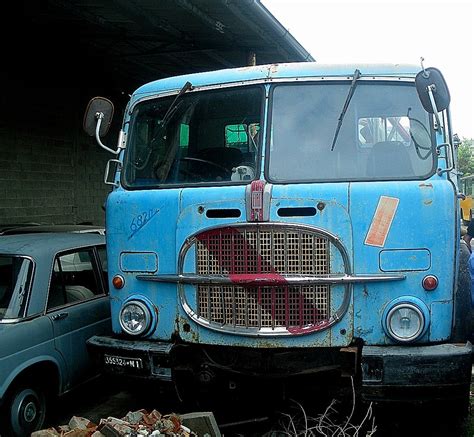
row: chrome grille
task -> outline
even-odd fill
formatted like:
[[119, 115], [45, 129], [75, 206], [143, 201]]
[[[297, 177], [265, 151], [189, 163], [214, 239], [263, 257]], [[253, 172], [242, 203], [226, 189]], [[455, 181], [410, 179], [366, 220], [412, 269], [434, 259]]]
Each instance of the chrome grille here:
[[[329, 243], [327, 239], [305, 229], [291, 229], [264, 227], [255, 228], [223, 228], [202, 233], [196, 237], [196, 249], [197, 273], [201, 275], [221, 275], [266, 273], [299, 275], [297, 274], [324, 275], [329, 273]], [[287, 286], [279, 284], [278, 286], [246, 287], [235, 285], [224, 286], [206, 285], [197, 285], [197, 312], [200, 317], [210, 322], [237, 327], [260, 328], [299, 328], [323, 322], [329, 318], [330, 298], [330, 285], [317, 285]]]
[[226, 286], [220, 287], [199, 285], [198, 290], [198, 300], [199, 316], [211, 322], [240, 327], [272, 328], [281, 327], [302, 327], [323, 322], [328, 319], [329, 295], [327, 285], [276, 287], [250, 287]]
[[306, 231], [296, 231], [264, 229], [266, 230], [252, 229], [225, 228], [202, 233], [197, 238], [197, 273], [205, 275], [212, 274], [272, 273], [311, 274], [329, 274], [328, 253], [328, 240]]

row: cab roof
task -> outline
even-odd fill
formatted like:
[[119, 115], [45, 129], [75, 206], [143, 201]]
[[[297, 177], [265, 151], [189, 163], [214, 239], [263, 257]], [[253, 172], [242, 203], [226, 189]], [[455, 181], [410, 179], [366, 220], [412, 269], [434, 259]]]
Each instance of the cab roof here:
[[362, 79], [366, 77], [405, 77], [413, 78], [420, 70], [419, 66], [408, 64], [322, 64], [314, 62], [297, 62], [293, 63], [271, 64], [257, 66], [228, 69], [172, 77], [151, 82], [142, 86], [134, 93], [134, 97], [140, 98], [144, 95], [175, 91], [180, 90], [188, 80], [195, 87], [211, 86], [219, 84], [244, 82], [262, 80], [319, 77], [352, 77], [356, 69], [360, 70]]

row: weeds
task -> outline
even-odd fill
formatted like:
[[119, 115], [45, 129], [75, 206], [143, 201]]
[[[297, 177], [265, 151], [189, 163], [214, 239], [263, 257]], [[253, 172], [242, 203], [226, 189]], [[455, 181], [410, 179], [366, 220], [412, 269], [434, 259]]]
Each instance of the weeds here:
[[333, 399], [329, 405], [322, 414], [312, 417], [308, 415], [304, 407], [298, 402], [293, 400], [299, 410], [293, 415], [282, 413], [282, 417], [279, 423], [279, 429], [266, 434], [267, 437], [281, 437], [285, 436], [298, 437], [311, 437], [315, 436], [336, 437], [370, 437], [374, 436], [377, 428], [375, 424], [375, 418], [373, 415], [372, 403], [368, 406], [364, 416], [355, 423], [356, 399], [353, 379], [351, 376], [352, 396], [351, 410], [346, 417], [342, 416], [336, 408], [338, 401]]

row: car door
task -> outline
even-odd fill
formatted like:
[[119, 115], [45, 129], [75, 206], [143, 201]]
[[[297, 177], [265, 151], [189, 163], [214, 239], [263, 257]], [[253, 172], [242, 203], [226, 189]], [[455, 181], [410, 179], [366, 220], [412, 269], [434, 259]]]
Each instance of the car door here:
[[48, 298], [47, 313], [52, 323], [55, 339], [55, 346], [66, 362], [66, 378], [63, 384], [63, 390], [67, 390], [95, 374], [93, 363], [86, 346], [87, 339], [94, 335], [102, 335], [110, 332], [110, 309], [107, 289], [106, 272], [103, 267], [106, 266], [105, 247], [89, 247], [58, 254], [55, 259]]

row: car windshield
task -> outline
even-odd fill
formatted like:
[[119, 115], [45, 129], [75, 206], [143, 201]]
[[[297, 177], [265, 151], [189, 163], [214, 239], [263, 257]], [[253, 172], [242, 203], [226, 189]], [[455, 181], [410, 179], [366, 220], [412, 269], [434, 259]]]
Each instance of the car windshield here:
[[31, 283], [33, 263], [28, 259], [21, 257], [0, 255], [0, 320], [5, 319], [16, 319], [24, 316], [25, 314], [29, 289]]
[[258, 137], [260, 127], [263, 96], [263, 87], [241, 87], [214, 91], [188, 92], [178, 98], [173, 96], [150, 100], [137, 105], [133, 111], [124, 171], [125, 187], [146, 187], [202, 183], [217, 184], [247, 181], [255, 178], [259, 144]]
[[290, 85], [279, 85], [274, 88], [272, 102], [269, 150], [268, 178], [274, 182], [320, 181], [422, 179], [431, 175], [435, 168], [436, 156], [428, 115], [421, 106], [414, 85], [409, 83], [365, 82], [359, 79], [342, 121], [339, 133], [335, 135], [342, 109], [346, 100], [350, 83], [321, 83]]

